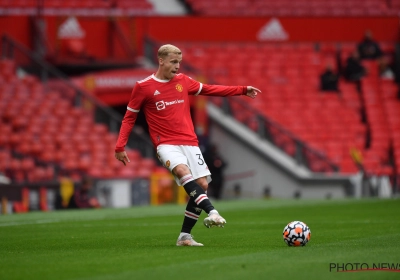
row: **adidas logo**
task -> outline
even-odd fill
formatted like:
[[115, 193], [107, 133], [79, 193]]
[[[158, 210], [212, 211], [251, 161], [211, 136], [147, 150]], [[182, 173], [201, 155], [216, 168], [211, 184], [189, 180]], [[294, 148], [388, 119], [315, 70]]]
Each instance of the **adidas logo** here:
[[154, 95], [159, 95], [160, 93], [157, 89], [154, 93]]
[[272, 18], [269, 22], [262, 27], [258, 33], [257, 36], [260, 41], [275, 40], [282, 40], [280, 41], [286, 40], [289, 38], [289, 34], [285, 31], [279, 20], [276, 18]]
[[85, 32], [80, 25], [76, 17], [69, 17], [66, 21], [61, 24], [58, 30], [58, 37], [64, 39], [78, 38], [82, 38], [85, 37]]

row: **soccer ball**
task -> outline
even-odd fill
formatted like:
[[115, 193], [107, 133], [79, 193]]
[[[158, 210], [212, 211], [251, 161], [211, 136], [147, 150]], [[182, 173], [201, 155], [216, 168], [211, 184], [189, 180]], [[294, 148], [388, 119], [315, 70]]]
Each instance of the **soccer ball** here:
[[283, 231], [283, 238], [287, 245], [290, 246], [305, 246], [309, 241], [311, 237], [311, 232], [309, 227], [304, 223], [300, 221], [293, 221], [286, 225]]

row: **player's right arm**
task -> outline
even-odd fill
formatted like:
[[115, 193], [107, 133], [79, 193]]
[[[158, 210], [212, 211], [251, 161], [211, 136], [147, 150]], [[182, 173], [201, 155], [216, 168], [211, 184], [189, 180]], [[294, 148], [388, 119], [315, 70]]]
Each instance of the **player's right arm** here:
[[125, 166], [127, 162], [130, 162], [125, 150], [125, 147], [129, 138], [129, 136], [132, 130], [134, 125], [137, 118], [137, 113], [135, 112], [129, 111], [130, 107], [128, 105], [128, 107], [122, 122], [118, 138], [115, 149], [115, 156], [117, 160], [121, 161]]
[[128, 141], [131, 132], [133, 128], [137, 118], [138, 113], [140, 109], [143, 99], [143, 95], [140, 91], [140, 86], [137, 82], [131, 94], [130, 102], [128, 103], [127, 110], [122, 121], [121, 127], [115, 149], [115, 158], [120, 161], [125, 165], [130, 161], [125, 151], [125, 147]]

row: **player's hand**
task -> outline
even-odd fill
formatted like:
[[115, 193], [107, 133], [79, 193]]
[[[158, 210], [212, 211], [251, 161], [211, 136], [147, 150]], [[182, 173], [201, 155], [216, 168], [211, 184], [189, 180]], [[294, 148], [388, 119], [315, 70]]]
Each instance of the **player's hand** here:
[[260, 92], [262, 91], [256, 88], [251, 86], [247, 86], [247, 91], [246, 96], [247, 96], [253, 99], [256, 97], [258, 93], [262, 93]]
[[120, 161], [126, 166], [126, 163], [130, 162], [130, 161], [126, 153], [126, 151], [122, 151], [124, 152], [116, 152], [115, 154], [115, 158]]

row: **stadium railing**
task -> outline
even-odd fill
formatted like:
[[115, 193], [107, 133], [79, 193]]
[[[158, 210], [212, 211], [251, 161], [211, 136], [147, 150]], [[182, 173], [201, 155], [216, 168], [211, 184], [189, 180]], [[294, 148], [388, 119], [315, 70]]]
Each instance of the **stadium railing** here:
[[[312, 148], [302, 141], [292, 133], [274, 121], [266, 117], [260, 112], [253, 108], [239, 97], [232, 97], [227, 99], [223, 99], [211, 98], [209, 101], [223, 110], [224, 113], [232, 117], [249, 128], [262, 139], [268, 141], [294, 159], [299, 165], [307, 167], [310, 170], [314, 172], [334, 173], [340, 171], [339, 167], [331, 161], [328, 158], [325, 154]], [[235, 112], [240, 112], [241, 117]], [[235, 106], [235, 110], [231, 109]]]

